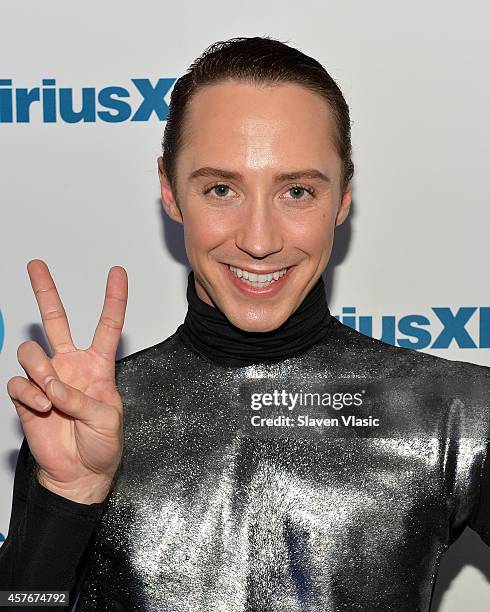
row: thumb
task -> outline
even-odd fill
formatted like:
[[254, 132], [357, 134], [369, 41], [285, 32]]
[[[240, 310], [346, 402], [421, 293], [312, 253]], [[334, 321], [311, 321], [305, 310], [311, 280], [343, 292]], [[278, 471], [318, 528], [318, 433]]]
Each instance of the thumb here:
[[48, 377], [45, 387], [45, 393], [55, 407], [64, 413], [88, 424], [95, 423], [100, 420], [100, 416], [106, 408], [105, 404], [101, 403], [75, 388], [53, 377]]

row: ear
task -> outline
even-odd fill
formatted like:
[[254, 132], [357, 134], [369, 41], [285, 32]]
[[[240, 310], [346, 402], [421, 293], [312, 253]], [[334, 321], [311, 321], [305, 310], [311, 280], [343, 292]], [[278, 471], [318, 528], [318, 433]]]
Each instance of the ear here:
[[337, 212], [336, 219], [336, 226], [343, 223], [347, 217], [349, 212], [352, 199], [352, 185], [350, 182], [343, 194], [342, 198], [341, 203]]
[[173, 193], [172, 188], [166, 174], [162, 155], [157, 160], [159, 178], [161, 190], [161, 196], [163, 207], [170, 218], [179, 223], [183, 223], [183, 219], [181, 211], [177, 203]]

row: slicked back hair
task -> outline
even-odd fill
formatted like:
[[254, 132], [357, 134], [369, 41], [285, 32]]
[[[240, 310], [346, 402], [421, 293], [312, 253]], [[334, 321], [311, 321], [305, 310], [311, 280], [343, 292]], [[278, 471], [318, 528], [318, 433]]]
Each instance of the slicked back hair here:
[[339, 87], [323, 66], [317, 60], [278, 40], [268, 37], [239, 37], [213, 43], [191, 64], [186, 73], [175, 82], [171, 95], [167, 120], [162, 141], [162, 150], [165, 172], [176, 197], [176, 161], [183, 142], [185, 115], [190, 100], [200, 88], [230, 80], [260, 85], [289, 83], [301, 85], [324, 98], [331, 109], [335, 121], [334, 145], [342, 163], [341, 176], [341, 188], [343, 193], [354, 173], [354, 165], [352, 160], [351, 127], [349, 108]]

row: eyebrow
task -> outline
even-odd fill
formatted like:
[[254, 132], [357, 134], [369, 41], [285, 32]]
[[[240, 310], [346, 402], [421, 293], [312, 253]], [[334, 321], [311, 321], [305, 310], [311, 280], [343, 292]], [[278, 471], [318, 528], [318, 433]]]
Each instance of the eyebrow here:
[[[277, 174], [274, 178], [274, 182], [278, 183], [289, 180], [298, 180], [304, 178], [319, 179], [330, 184], [331, 179], [319, 170], [315, 169], [305, 169], [301, 170]], [[212, 167], [206, 166], [193, 171], [189, 176], [189, 181], [201, 177], [217, 177], [229, 180], [243, 180], [243, 175], [240, 173]]]

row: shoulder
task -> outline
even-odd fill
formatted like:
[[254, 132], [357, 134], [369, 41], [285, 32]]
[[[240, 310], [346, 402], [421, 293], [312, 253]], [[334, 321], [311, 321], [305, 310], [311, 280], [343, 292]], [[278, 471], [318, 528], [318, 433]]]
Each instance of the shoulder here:
[[332, 327], [332, 341], [337, 344], [340, 353], [345, 352], [346, 359], [353, 356], [359, 368], [381, 373], [391, 378], [417, 377], [431, 379], [441, 379], [446, 381], [448, 385], [456, 380], [462, 383], [466, 382], [484, 385], [488, 388], [490, 381], [490, 367], [459, 360], [452, 360], [417, 350], [389, 344], [379, 339], [368, 336], [334, 319]]
[[146, 375], [152, 374], [166, 370], [174, 363], [173, 355], [181, 348], [181, 344], [178, 338], [178, 330], [166, 339], [148, 347], [146, 347], [116, 360], [115, 365], [115, 375], [118, 386], [124, 382], [136, 382], [137, 379], [146, 379]]

